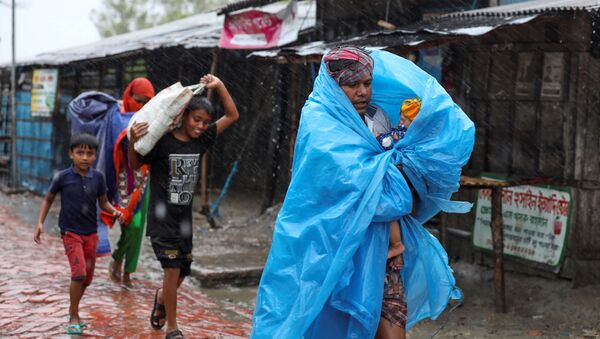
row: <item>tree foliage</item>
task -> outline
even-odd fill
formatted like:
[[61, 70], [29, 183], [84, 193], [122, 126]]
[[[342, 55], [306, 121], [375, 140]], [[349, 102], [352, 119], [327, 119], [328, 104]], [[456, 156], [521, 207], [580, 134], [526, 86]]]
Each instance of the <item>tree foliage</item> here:
[[107, 37], [158, 25], [222, 6], [233, 1], [229, 0], [103, 0], [102, 8], [98, 10], [92, 10], [91, 18], [102, 37]]

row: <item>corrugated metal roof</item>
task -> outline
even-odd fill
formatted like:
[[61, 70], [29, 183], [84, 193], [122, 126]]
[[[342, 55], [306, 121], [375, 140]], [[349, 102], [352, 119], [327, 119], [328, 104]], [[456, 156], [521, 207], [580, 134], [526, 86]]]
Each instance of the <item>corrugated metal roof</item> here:
[[236, 11], [241, 9], [245, 9], [251, 7], [261, 7], [268, 4], [275, 2], [277, 1], [275, 0], [243, 0], [228, 5], [221, 9], [218, 13], [221, 14], [225, 14]]
[[548, 12], [590, 11], [595, 11], [600, 9], [600, 0], [535, 0], [533, 1], [527, 1], [519, 3], [501, 6], [490, 7], [483, 9], [452, 13], [444, 16], [445, 17], [463, 17], [486, 16], [504, 16], [521, 15], [540, 14]]
[[249, 57], [274, 58], [292, 56], [298, 56], [303, 57], [312, 55], [317, 56], [322, 55], [334, 47], [345, 45], [357, 45], [370, 48], [413, 47], [436, 40], [456, 37], [479, 36], [503, 26], [524, 24], [533, 20], [539, 15], [535, 15], [504, 17], [482, 17], [448, 18], [437, 20], [433, 22], [423, 22], [391, 31], [380, 31], [344, 40], [329, 42], [320, 41], [274, 50], [252, 52]]
[[[181, 46], [185, 48], [212, 48], [218, 46], [224, 18], [223, 14], [218, 16], [218, 11], [212, 11], [192, 16], [155, 27], [106, 38], [89, 44], [37, 55], [34, 59], [19, 63], [20, 65], [41, 64], [59, 65], [82, 60], [102, 58], [140, 50], [153, 50], [159, 48]], [[312, 28], [316, 25], [316, 0], [298, 1], [298, 23], [300, 27], [300, 31]], [[268, 11], [276, 11], [285, 7], [288, 3], [281, 1], [262, 7]]]
[[502, 26], [523, 24], [529, 22], [540, 15], [561, 12], [586, 11], [598, 11], [600, 7], [600, 0], [533, 0], [509, 5], [492, 7], [476, 10], [452, 13], [416, 23], [390, 31], [379, 31], [345, 40], [330, 42], [320, 41], [292, 47], [274, 50], [253, 52], [250, 56], [269, 58], [292, 56], [301, 56], [320, 55], [337, 46], [351, 44], [374, 48], [403, 47], [413, 47], [430, 41], [453, 37], [482, 35]]

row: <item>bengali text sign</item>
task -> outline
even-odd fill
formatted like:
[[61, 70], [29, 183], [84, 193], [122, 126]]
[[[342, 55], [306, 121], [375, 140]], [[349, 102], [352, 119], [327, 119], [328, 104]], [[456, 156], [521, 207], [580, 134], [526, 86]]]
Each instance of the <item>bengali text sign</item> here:
[[[502, 202], [504, 242], [504, 253], [536, 262], [552, 266], [559, 266], [565, 244], [571, 205], [571, 195], [567, 192], [555, 189], [532, 186], [517, 186], [502, 189]], [[492, 242], [490, 225], [492, 212], [491, 203], [491, 189], [483, 189], [479, 191], [473, 237], [473, 242], [476, 247], [492, 250]]]

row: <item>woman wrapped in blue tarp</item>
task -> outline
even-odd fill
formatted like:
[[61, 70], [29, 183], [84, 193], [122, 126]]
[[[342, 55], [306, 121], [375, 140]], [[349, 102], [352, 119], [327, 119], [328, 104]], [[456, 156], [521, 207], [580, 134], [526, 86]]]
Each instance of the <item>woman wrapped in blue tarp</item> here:
[[[251, 338], [371, 338], [378, 334], [378, 325], [386, 321], [409, 328], [424, 318], [436, 319], [446, 307], [449, 300], [463, 298], [457, 287], [444, 250], [439, 242], [421, 225], [440, 211], [465, 213], [470, 209], [470, 204], [449, 200], [452, 193], [458, 191], [461, 169], [469, 159], [474, 143], [474, 125], [436, 81], [409, 61], [384, 51], [366, 51], [355, 48], [343, 48], [332, 51], [325, 56], [311, 94], [303, 107], [295, 148], [291, 182], [275, 225], [272, 245], [260, 283], [253, 320]], [[400, 222], [404, 246], [404, 264], [399, 274], [404, 288], [402, 297], [409, 313], [388, 319], [382, 307], [384, 296], [384, 279], [390, 274], [387, 259], [390, 224], [394, 219]], [[387, 119], [396, 125], [403, 100], [419, 97], [422, 103], [419, 113], [404, 136], [388, 150], [384, 149], [373, 134], [374, 127]], [[328, 60], [346, 60], [340, 69], [328, 69]]]

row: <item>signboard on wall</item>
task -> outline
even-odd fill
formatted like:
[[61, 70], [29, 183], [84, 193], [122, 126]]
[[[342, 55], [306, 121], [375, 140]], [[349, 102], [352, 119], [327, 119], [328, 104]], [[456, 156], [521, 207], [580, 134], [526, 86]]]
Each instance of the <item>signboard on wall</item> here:
[[543, 72], [542, 76], [541, 95], [542, 98], [551, 99], [561, 99], [563, 95], [564, 69], [565, 58], [564, 57], [564, 53], [560, 52], [550, 52], [544, 53]]
[[256, 9], [245, 10], [226, 15], [219, 45], [220, 48], [229, 49], [263, 49], [277, 47], [293, 42], [297, 40], [301, 24], [298, 19], [297, 6], [297, 1], [294, 0], [289, 2], [284, 8], [276, 10], [270, 10], [268, 6], [260, 10]]
[[[504, 254], [513, 256], [554, 267], [560, 266], [564, 254], [568, 228], [570, 222], [571, 196], [569, 192], [555, 189], [535, 186], [516, 186], [502, 189], [502, 200], [504, 243]], [[483, 249], [492, 250], [491, 224], [491, 189], [483, 189], [479, 191], [473, 236], [474, 246]]]
[[33, 71], [32, 82], [31, 113], [33, 117], [50, 117], [54, 111], [56, 99], [58, 73], [58, 69], [36, 69]]

